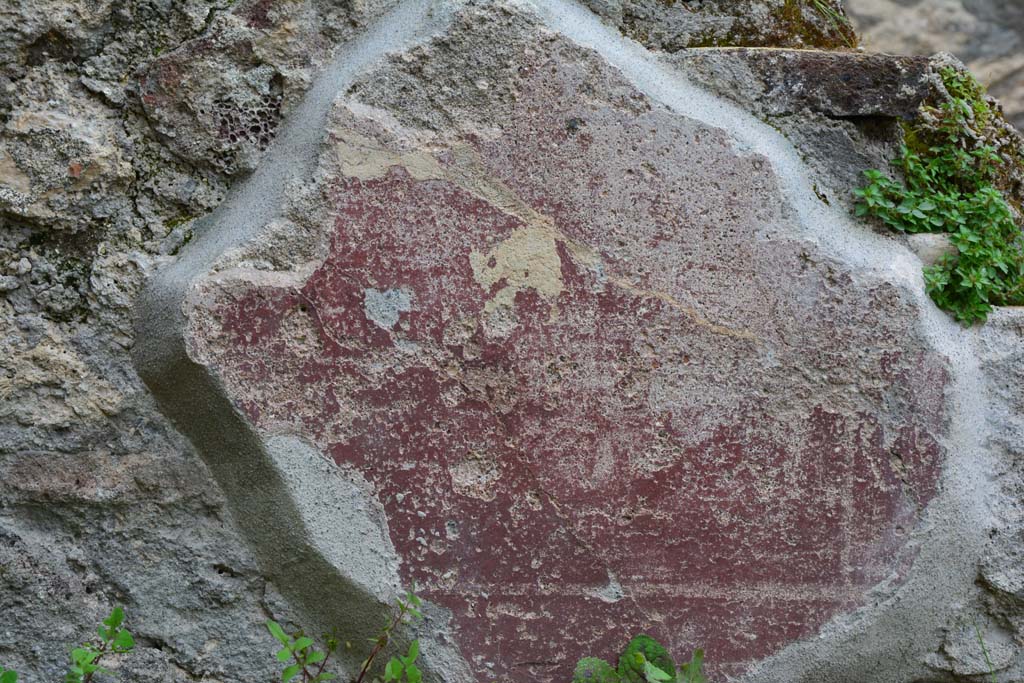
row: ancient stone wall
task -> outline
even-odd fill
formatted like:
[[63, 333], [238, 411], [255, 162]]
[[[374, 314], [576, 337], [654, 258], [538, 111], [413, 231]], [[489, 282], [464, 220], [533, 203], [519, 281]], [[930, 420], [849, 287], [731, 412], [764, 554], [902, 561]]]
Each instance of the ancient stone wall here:
[[[580, 656], [612, 657], [631, 635], [649, 631], [681, 656], [704, 646], [712, 681], [964, 681], [993, 669], [1001, 682], [1024, 674], [1020, 506], [1024, 313], [1002, 308], [987, 325], [964, 329], [932, 304], [921, 281], [922, 244], [851, 216], [851, 192], [864, 168], [885, 166], [899, 143], [899, 120], [911, 118], [939, 81], [929, 60], [856, 53], [838, 4], [531, 0], [72, 2], [13, 3], [0, 10], [4, 88], [0, 97], [0, 572], [0, 662], [32, 680], [59, 680], [66, 651], [114, 604], [124, 604], [140, 648], [117, 666], [122, 681], [258, 681], [276, 677], [267, 617], [317, 630], [337, 627], [357, 645], [374, 631], [400, 587], [416, 583], [428, 607], [418, 630], [429, 681], [568, 681]], [[349, 675], [363, 651], [338, 662]]]

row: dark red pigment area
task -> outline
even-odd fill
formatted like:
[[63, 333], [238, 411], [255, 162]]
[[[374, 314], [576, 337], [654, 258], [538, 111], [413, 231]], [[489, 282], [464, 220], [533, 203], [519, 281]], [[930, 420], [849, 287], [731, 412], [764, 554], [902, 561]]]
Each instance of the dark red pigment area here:
[[[714, 675], [734, 674], [860, 603], [864, 591], [906, 563], [900, 551], [918, 512], [933, 494], [942, 409], [910, 409], [898, 423], [883, 417], [888, 403], [941, 393], [944, 375], [921, 355], [904, 354], [897, 344], [877, 372], [890, 383], [875, 397], [877, 412], [857, 411], [827, 392], [805, 409], [777, 414], [766, 402], [763, 387], [791, 386], [795, 395], [815, 395], [817, 390], [795, 366], [846, 367], [865, 362], [854, 349], [798, 349], [782, 368], [768, 364], [760, 342], [713, 330], [669, 301], [621, 288], [575, 258], [565, 241], [558, 244], [563, 289], [554, 301], [529, 288], [517, 293], [508, 336], [487, 336], [485, 306], [507, 282], [484, 289], [473, 276], [471, 253], [486, 253], [525, 224], [444, 180], [415, 181], [397, 167], [378, 180], [347, 180], [337, 189], [337, 222], [329, 256], [309, 280], [295, 289], [255, 288], [221, 295], [211, 309], [223, 328], [216, 362], [240, 404], [258, 425], [297, 424], [342, 463], [359, 469], [378, 490], [406, 581], [423, 587], [424, 597], [452, 610], [459, 646], [482, 680], [566, 681], [577, 658], [590, 654], [612, 658], [635, 632], [651, 632], [682, 656], [703, 645]], [[369, 319], [366, 290], [407, 292], [411, 304], [388, 329]], [[689, 392], [721, 398], [727, 409], [709, 415], [709, 401], [671, 402]], [[297, 344], [293, 336], [299, 321], [317, 342]]]

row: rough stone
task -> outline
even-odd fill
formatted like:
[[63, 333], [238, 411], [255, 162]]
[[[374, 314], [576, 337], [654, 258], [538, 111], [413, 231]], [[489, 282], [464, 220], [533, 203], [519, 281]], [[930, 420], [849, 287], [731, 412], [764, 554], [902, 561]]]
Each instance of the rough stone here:
[[702, 0], [695, 2], [684, 0], [584, 0], [584, 4], [607, 21], [617, 26], [624, 34], [653, 48], [671, 51], [689, 47], [730, 47], [735, 46], [844, 49], [855, 48], [857, 39], [845, 15], [843, 4], [837, 0], [824, 0], [815, 4], [793, 0]]
[[[133, 657], [110, 663], [124, 681], [185, 681], [202, 679], [238, 683], [271, 679], [275, 666], [263, 622], [269, 615], [288, 623], [298, 618], [258, 568], [252, 553], [238, 534], [224, 497], [195, 451], [168, 424], [135, 374], [128, 352], [134, 342], [132, 308], [146, 275], [190, 241], [192, 221], [220, 202], [228, 185], [222, 176], [208, 171], [215, 158], [189, 163], [156, 136], [138, 98], [137, 76], [156, 55], [203, 35], [229, 2], [138, 2], [15, 0], [0, 7], [0, 447], [0, 666], [14, 668], [26, 681], [63, 680], [68, 648], [89, 638], [114, 604], [124, 605], [139, 645]], [[341, 29], [332, 46], [356, 31], [340, 8], [334, 15]], [[248, 36], [263, 45], [273, 43], [258, 26]], [[368, 17], [376, 5], [360, 3]], [[334, 20], [324, 16], [322, 31]]]
[[913, 119], [931, 91], [930, 64], [925, 57], [896, 57], [875, 54], [779, 49], [722, 48], [717, 50], [697, 49], [681, 50], [673, 58], [688, 73], [700, 73], [705, 81], [719, 91], [732, 91], [734, 97], [756, 106], [764, 116], [816, 113], [835, 118], [879, 117]]
[[1024, 128], [1024, 15], [1024, 7], [1020, 3], [1001, 0], [845, 0], [849, 15], [863, 35], [864, 44], [871, 50], [901, 54], [930, 54], [942, 51], [952, 52], [967, 64], [1002, 102], [1008, 116], [1020, 128]]
[[139, 88], [146, 114], [174, 152], [194, 163], [211, 165], [220, 172], [230, 174], [253, 170], [260, 154], [274, 137], [281, 118], [308, 86], [313, 73], [321, 68], [335, 45], [352, 37], [360, 26], [390, 4], [390, 0], [375, 0], [346, 7], [317, 0], [291, 2], [249, 0], [232, 5], [230, 11], [214, 14], [204, 34], [159, 57], [148, 66]]
[[[713, 675], [766, 683], [910, 682], [973, 679], [985, 671], [979, 631], [1002, 683], [1021, 679], [1021, 628], [1020, 311], [1000, 311], [984, 330], [960, 331], [933, 308], [922, 290], [919, 260], [894, 238], [849, 220], [845, 198], [859, 171], [891, 159], [895, 121], [914, 93], [877, 97], [887, 83], [913, 86], [915, 60], [779, 51], [683, 50], [694, 45], [841, 46], [847, 40], [809, 3], [589, 0], [593, 14], [566, 0], [387, 2], [13, 0], [0, 7], [0, 627], [0, 662], [31, 680], [60, 680], [66, 655], [116, 603], [126, 606], [138, 651], [110, 662], [122, 681], [262, 681], [277, 675], [265, 618], [315, 632], [337, 627], [356, 644], [372, 634], [399, 587], [420, 579], [429, 597], [424, 624], [397, 639], [421, 638], [427, 681], [566, 679], [580, 656], [614, 657], [630, 635], [650, 629], [679, 657], [704, 644]], [[336, 665], [344, 675], [366, 654], [356, 648]], [[837, 86], [849, 66], [860, 92]]]

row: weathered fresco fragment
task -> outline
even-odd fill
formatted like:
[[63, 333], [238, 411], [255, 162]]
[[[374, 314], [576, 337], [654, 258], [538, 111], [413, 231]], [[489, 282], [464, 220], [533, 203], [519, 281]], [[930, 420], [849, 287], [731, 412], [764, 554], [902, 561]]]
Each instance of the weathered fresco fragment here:
[[329, 200], [321, 218], [325, 249], [311, 261], [270, 273], [243, 259], [204, 280], [190, 299], [190, 340], [195, 357], [214, 369], [234, 402], [263, 434], [300, 434], [343, 468], [356, 469], [374, 486], [402, 564], [403, 580], [452, 613], [457, 645], [478, 675], [518, 681], [565, 681], [579, 655], [614, 652], [635, 632], [649, 631], [679, 653], [704, 645], [717, 674], [734, 674], [864, 602], [866, 590], [905, 571], [914, 554], [909, 534], [934, 493], [943, 455], [947, 368], [916, 327], [914, 306], [897, 287], [829, 259], [800, 235], [769, 160], [745, 150], [722, 131], [673, 114], [648, 100], [586, 54], [557, 41], [552, 48], [521, 54], [513, 65], [517, 92], [491, 128], [465, 126], [435, 134], [401, 123], [372, 101], [340, 100], [333, 113], [320, 182]]

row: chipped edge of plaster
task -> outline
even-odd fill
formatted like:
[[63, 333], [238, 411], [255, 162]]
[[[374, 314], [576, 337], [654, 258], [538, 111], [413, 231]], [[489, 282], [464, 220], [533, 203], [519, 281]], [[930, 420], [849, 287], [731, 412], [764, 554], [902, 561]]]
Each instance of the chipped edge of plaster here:
[[[393, 596], [403, 591], [398, 571], [400, 560], [388, 533], [385, 511], [368, 480], [355, 468], [338, 466], [308, 441], [296, 434], [282, 433], [265, 438], [266, 451], [288, 497], [295, 503], [302, 528], [299, 532], [312, 553], [345, 577], [370, 577], [365, 583], [381, 603], [388, 603]], [[444, 635], [446, 629], [442, 626], [452, 617], [445, 609], [432, 605], [424, 609], [424, 623], [409, 633], [399, 635], [396, 640], [400, 650], [411, 636], [418, 638], [428, 660], [444, 680], [470, 680], [471, 676], [457, 649]], [[360, 617], [368, 623], [379, 621], [376, 614], [366, 614]]]

